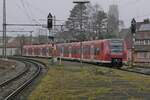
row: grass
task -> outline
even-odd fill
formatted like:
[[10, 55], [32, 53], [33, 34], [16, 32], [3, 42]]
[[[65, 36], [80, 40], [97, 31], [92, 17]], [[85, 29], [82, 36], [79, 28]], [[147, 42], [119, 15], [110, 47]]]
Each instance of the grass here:
[[[100, 86], [99, 85], [99, 84], [101, 81], [110, 82], [110, 78], [108, 77], [97, 75], [101, 71], [97, 71], [96, 74], [91, 66], [91, 69], [84, 67], [86, 68], [82, 68], [80, 67], [75, 65], [71, 66], [67, 66], [63, 65], [61, 66], [53, 66], [49, 67], [49, 72], [48, 72], [46, 77], [42, 80], [42, 82], [31, 95], [29, 98], [31, 99], [29, 100], [42, 100], [40, 99], [44, 98], [44, 100], [61, 100], [59, 99], [66, 100], [75, 100], [85, 98], [91, 100], [91, 98], [95, 98], [98, 95], [106, 94], [111, 92], [111, 88]], [[100, 73], [104, 73], [106, 72], [102, 72]]]
[[148, 88], [150, 83], [150, 77], [149, 76], [141, 75], [137, 75], [133, 73], [123, 72], [125, 73], [117, 73], [120, 74], [120, 79], [124, 80], [129, 81], [130, 84], [135, 86], [139, 92], [144, 92], [142, 91], [148, 92], [149, 91], [150, 93], [150, 88]]
[[[31, 94], [29, 97], [29, 100], [102, 100], [100, 99], [104, 98], [107, 100], [116, 100], [116, 98], [120, 98], [118, 96], [113, 94], [119, 93], [122, 95], [119, 95], [121, 98], [120, 100], [122, 100], [122, 97], [124, 97], [130, 100], [136, 100], [136, 93], [144, 91], [149, 93], [150, 91], [149, 92], [150, 77], [149, 77], [142, 75], [135, 74], [112, 69], [99, 67], [92, 65], [85, 65], [81, 67], [80, 64], [73, 63], [64, 63], [60, 66], [61, 65], [56, 65], [50, 66], [50, 65], [47, 60], [43, 60], [39, 60], [42, 61], [46, 63], [49, 70], [47, 74], [41, 81], [41, 82]], [[131, 92], [135, 93], [135, 96], [130, 94], [129, 92]], [[112, 95], [112, 97], [110, 96], [108, 95]]]

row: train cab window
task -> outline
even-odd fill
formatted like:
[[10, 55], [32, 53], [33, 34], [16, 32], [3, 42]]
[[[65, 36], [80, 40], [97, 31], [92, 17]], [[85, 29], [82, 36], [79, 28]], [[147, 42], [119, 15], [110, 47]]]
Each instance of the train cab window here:
[[122, 53], [123, 49], [124, 49], [123, 46], [123, 41], [121, 40], [112, 40], [110, 44], [111, 53]]

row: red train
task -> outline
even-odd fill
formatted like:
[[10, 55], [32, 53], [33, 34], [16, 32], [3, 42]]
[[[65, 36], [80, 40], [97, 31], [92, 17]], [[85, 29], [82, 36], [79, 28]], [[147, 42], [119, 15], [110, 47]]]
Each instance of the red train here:
[[56, 44], [55, 46], [55, 50], [53, 50], [52, 45], [30, 45], [24, 46], [23, 51], [24, 51], [23, 54], [25, 56], [49, 57], [53, 54], [58, 57], [61, 57], [65, 59], [80, 60], [87, 62], [100, 63], [108, 64], [118, 66], [123, 66], [121, 65], [125, 62], [127, 62], [127, 50], [125, 42], [121, 39], [107, 39], [103, 40], [87, 41], [83, 42], [67, 43]]

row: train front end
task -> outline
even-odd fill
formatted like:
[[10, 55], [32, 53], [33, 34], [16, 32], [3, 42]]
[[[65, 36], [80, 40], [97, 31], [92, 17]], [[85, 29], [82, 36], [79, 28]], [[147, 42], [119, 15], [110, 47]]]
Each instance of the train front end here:
[[110, 39], [109, 45], [110, 49], [110, 53], [111, 61], [112, 66], [121, 67], [122, 67], [123, 63], [124, 62], [125, 62], [127, 57], [127, 53], [126, 46], [123, 40], [121, 39], [112, 39], [111, 41]]

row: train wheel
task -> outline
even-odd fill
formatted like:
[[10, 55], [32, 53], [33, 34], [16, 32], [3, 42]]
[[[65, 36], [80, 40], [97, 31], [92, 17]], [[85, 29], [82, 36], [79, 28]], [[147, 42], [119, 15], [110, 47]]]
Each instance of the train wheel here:
[[123, 66], [122, 61], [122, 59], [112, 59], [112, 66], [117, 68], [121, 68]]

